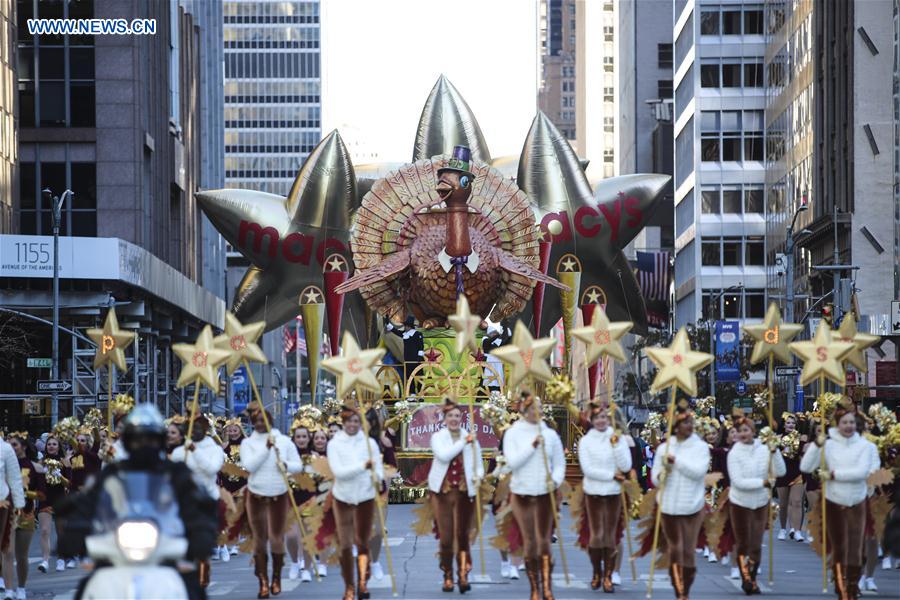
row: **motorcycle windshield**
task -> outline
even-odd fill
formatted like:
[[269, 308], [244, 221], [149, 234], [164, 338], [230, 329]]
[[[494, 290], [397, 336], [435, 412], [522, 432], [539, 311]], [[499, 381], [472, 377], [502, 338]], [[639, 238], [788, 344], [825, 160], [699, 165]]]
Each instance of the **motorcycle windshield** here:
[[95, 531], [105, 531], [114, 530], [122, 521], [136, 520], [153, 521], [163, 535], [180, 536], [185, 533], [178, 511], [178, 505], [173, 488], [167, 476], [162, 474], [133, 471], [120, 471], [117, 476], [105, 478], [98, 502], [94, 526]]

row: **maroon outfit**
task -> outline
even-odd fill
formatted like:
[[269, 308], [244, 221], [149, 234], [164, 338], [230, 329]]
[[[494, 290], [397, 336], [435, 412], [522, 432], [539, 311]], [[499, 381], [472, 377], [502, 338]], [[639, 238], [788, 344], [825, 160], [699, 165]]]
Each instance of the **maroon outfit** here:
[[[47, 474], [44, 475], [45, 483], [45, 498], [40, 507], [38, 512], [52, 512], [53, 506], [65, 497], [68, 493], [68, 489], [70, 484], [65, 481], [57, 484], [50, 484], [47, 478]], [[71, 470], [63, 465], [61, 468], [61, 476], [66, 480], [70, 482], [71, 478]], [[53, 456], [45, 455], [44, 459], [50, 459], [58, 461], [62, 464], [63, 457], [59, 455]]]
[[783, 456], [786, 468], [786, 474], [776, 479], [775, 488], [788, 487], [797, 477], [801, 475], [800, 468], [800, 457], [795, 457], [791, 458]]
[[98, 454], [99, 450], [99, 444], [96, 440], [93, 446], [89, 449], [83, 452], [79, 451], [75, 453], [71, 460], [71, 477], [70, 482], [72, 491], [80, 491], [86, 484], [89, 478], [95, 477], [100, 471], [102, 466], [102, 462]]
[[[233, 496], [247, 485], [247, 479], [243, 477], [227, 475], [221, 472], [218, 475], [218, 485], [228, 491]], [[243, 438], [241, 440], [228, 442], [223, 449], [226, 456], [226, 461], [236, 463], [238, 463], [240, 455], [240, 445]]]

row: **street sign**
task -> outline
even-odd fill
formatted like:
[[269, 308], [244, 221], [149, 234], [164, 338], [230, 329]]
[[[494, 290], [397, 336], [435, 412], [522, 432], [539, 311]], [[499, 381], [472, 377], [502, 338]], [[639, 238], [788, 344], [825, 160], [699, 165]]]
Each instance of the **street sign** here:
[[743, 395], [746, 393], [747, 389], [746, 383], [743, 381], [738, 381], [736, 385], [736, 390], [737, 394]]
[[27, 368], [52, 368], [52, 358], [36, 358], [28, 357], [27, 360]]
[[779, 377], [794, 377], [800, 374], [803, 369], [799, 366], [780, 365], [775, 367], [775, 375]]
[[896, 300], [891, 302], [891, 328], [892, 334], [900, 334], [900, 300]]
[[72, 389], [72, 385], [69, 381], [61, 380], [38, 380], [37, 392], [67, 392]]

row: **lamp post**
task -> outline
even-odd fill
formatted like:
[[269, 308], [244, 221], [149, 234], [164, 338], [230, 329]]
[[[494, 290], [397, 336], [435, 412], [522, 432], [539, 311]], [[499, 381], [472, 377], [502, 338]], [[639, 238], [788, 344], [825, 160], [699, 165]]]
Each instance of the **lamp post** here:
[[[708, 325], [710, 352], [715, 359], [715, 340], [713, 322], [713, 305], [718, 306], [718, 302], [725, 293], [738, 289], [743, 290], [743, 283], [734, 285], [722, 290], [715, 296], [710, 296], [710, 301], [708, 309], [709, 318]], [[711, 364], [710, 379], [710, 395], [716, 396], [715, 361]]]
[[[53, 276], [53, 310], [51, 379], [57, 380], [59, 376], [59, 342], [58, 338], [59, 322], [59, 236], [61, 217], [61, 210], [67, 196], [74, 196], [73, 192], [67, 188], [60, 197], [54, 197], [51, 190], [48, 188], [41, 191], [45, 198], [50, 201], [52, 210], [53, 248], [53, 259], [54, 263]], [[58, 394], [55, 390], [52, 394], [51, 417], [51, 427], [56, 425], [58, 420]]]
[[[795, 210], [790, 225], [787, 227], [785, 247], [786, 261], [785, 271], [786, 289], [785, 300], [786, 298], [785, 313], [786, 322], [792, 323], [794, 316], [794, 252], [795, 248], [794, 229], [796, 220], [800, 213], [808, 210], [808, 204], [807, 195], [804, 193], [799, 204]], [[793, 380], [788, 387], [788, 395], [787, 406], [793, 408], [795, 391], [795, 383]]]

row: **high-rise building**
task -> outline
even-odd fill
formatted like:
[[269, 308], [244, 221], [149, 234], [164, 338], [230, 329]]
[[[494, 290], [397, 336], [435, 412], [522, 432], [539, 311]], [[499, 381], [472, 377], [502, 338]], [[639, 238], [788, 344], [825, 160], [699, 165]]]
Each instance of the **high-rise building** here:
[[17, 108], [16, 79], [15, 71], [16, 63], [16, 31], [15, 4], [14, 0], [0, 0], [0, 233], [8, 233], [14, 231], [15, 221], [13, 212], [14, 200], [18, 195], [16, 162], [17, 158], [16, 135], [18, 113]]
[[894, 299], [900, 299], [900, 0], [893, 0], [893, 116], [894, 120], [893, 127], [893, 145], [894, 177], [893, 182], [894, 206]]
[[616, 121], [617, 99], [616, 58], [616, 3], [612, 0], [587, 1], [583, 0], [540, 0], [539, 38], [541, 43], [541, 72], [538, 99], [539, 107], [570, 142], [578, 155], [592, 161], [590, 175], [610, 177], [616, 174]]
[[[181, 409], [184, 393], [173, 386], [180, 363], [170, 350], [173, 342], [193, 338], [203, 324], [223, 325], [223, 249], [218, 234], [204, 229], [202, 217], [192, 195], [201, 188], [222, 186], [221, 17], [216, 4], [191, 0], [96, 2], [92, 0], [20, 0], [15, 4], [18, 37], [10, 41], [18, 51], [17, 74], [19, 187], [14, 200], [14, 234], [0, 235], [0, 319], [14, 319], [26, 335], [15, 347], [4, 347], [4, 372], [0, 392], [10, 394], [36, 392], [36, 380], [49, 378], [49, 368], [26, 364], [26, 356], [50, 357], [53, 256], [53, 198], [42, 191], [64, 198], [60, 223], [60, 313], [59, 378], [72, 383], [71, 395], [63, 395], [59, 413], [64, 416], [95, 404], [107, 389], [106, 377], [92, 368], [94, 348], [83, 334], [86, 328], [99, 326], [108, 306], [115, 304], [121, 326], [138, 332], [126, 372], [117, 372], [115, 390], [132, 394], [138, 401], [155, 401], [165, 410]], [[28, 35], [25, 22], [32, 17], [153, 19], [157, 30], [153, 35]], [[3, 403], [11, 427], [20, 422], [21, 404]], [[49, 421], [48, 399], [37, 396], [38, 413]], [[25, 425], [46, 428], [47, 423], [29, 418]]]
[[253, 189], [286, 196], [304, 160], [321, 138], [320, 117], [320, 33], [318, 0], [225, 0], [224, 5], [225, 102], [225, 128], [226, 182], [228, 187]]
[[764, 317], [766, 276], [764, 184], [765, 180], [764, 143], [764, 113], [766, 105], [763, 70], [765, 50], [762, 4], [697, 0], [674, 1], [674, 108], [675, 170], [674, 193], [675, 215], [675, 327], [704, 318], [751, 319]]
[[[766, 2], [766, 72], [768, 88], [766, 115], [767, 160], [767, 249], [770, 257], [786, 252], [786, 228], [794, 222], [794, 263], [795, 321], [820, 316], [825, 305], [833, 305], [838, 317], [854, 308], [860, 316], [860, 328], [882, 336], [889, 333], [888, 311], [895, 294], [895, 273], [900, 254], [896, 246], [897, 190], [891, 184], [897, 181], [895, 124], [897, 108], [895, 45], [895, 3], [890, 0], [827, 2], [777, 0]], [[781, 270], [772, 268], [767, 279], [771, 298], [784, 299], [787, 284]], [[869, 360], [890, 351], [890, 344], [883, 344], [878, 351], [869, 353]]]

